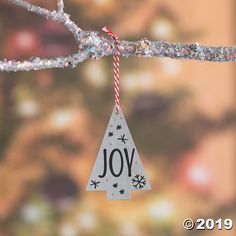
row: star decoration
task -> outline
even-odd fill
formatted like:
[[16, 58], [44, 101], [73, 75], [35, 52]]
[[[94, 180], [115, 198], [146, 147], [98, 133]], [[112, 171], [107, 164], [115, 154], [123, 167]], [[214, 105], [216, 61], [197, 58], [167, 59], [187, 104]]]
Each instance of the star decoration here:
[[94, 186], [95, 189], [97, 189], [98, 185], [100, 182], [101, 181], [91, 180], [91, 182], [90, 186]]
[[122, 129], [122, 126], [121, 125], [117, 125], [116, 130], [118, 130]]
[[125, 142], [129, 139], [125, 138], [125, 134], [124, 134], [120, 136], [121, 137], [117, 139], [119, 140], [125, 144], [127, 143]]
[[118, 183], [114, 183], [113, 186], [113, 188], [117, 188], [118, 187]]
[[122, 195], [123, 195], [125, 191], [124, 189], [123, 189], [118, 192]]
[[108, 135], [108, 137], [111, 137], [115, 134], [113, 132], [109, 132]]

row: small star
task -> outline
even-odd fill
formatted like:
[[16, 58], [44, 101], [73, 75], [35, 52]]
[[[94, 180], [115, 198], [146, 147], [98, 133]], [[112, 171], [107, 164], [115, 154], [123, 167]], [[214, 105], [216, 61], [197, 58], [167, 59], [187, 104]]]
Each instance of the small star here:
[[124, 189], [123, 189], [118, 192], [122, 195], [123, 195], [125, 191]]
[[101, 181], [91, 180], [91, 182], [90, 186], [94, 186], [95, 189], [97, 189], [98, 185], [100, 182]]
[[127, 143], [125, 142], [129, 139], [125, 138], [125, 134], [124, 134], [120, 136], [121, 137], [117, 139], [119, 140], [125, 144]]
[[121, 125], [117, 125], [116, 130], [118, 130], [122, 129], [122, 126]]
[[115, 134], [113, 132], [109, 132], [108, 135], [108, 137], [111, 137]]
[[117, 188], [118, 187], [118, 183], [114, 183], [113, 186], [113, 188]]

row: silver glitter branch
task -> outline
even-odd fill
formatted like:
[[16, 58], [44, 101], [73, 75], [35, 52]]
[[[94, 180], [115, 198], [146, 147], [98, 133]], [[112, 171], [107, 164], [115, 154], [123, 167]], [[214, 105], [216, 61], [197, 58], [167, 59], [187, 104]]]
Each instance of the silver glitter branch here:
[[81, 40], [80, 39], [80, 32], [82, 31], [70, 18], [69, 14], [65, 13], [64, 10], [64, 0], [57, 0], [58, 9], [57, 11], [55, 10], [51, 11], [44, 8], [33, 5], [24, 0], [8, 0], [9, 2], [18, 6], [26, 9], [31, 12], [35, 13], [46, 18], [46, 19], [50, 19], [57, 22], [63, 23], [68, 30], [72, 33], [77, 41]]
[[57, 0], [58, 10], [60, 12], [64, 12], [64, 0]]
[[[98, 32], [84, 31], [73, 22], [68, 14], [64, 12], [64, 0], [57, 0], [57, 10], [50, 11], [44, 8], [33, 5], [24, 0], [7, 0], [10, 2], [31, 12], [33, 12], [46, 18], [58, 22], [63, 23], [65, 26], [73, 35], [78, 44], [78, 51], [72, 55], [65, 57], [47, 58], [49, 59], [39, 58], [33, 58], [24, 61], [6, 60], [0, 60], [0, 71], [8, 71], [6, 72], [15, 71], [27, 71], [54, 68], [76, 67], [80, 63], [88, 59], [96, 59], [116, 53], [114, 42], [107, 38], [100, 36]], [[120, 48], [121, 56], [127, 57], [132, 56], [155, 57], [166, 57], [175, 59], [220, 62], [236, 62], [236, 47], [210, 47], [198, 45], [198, 43], [192, 44], [171, 43], [162, 41], [156, 41], [152, 42], [147, 39], [143, 39], [135, 42], [125, 41], [121, 41]]]

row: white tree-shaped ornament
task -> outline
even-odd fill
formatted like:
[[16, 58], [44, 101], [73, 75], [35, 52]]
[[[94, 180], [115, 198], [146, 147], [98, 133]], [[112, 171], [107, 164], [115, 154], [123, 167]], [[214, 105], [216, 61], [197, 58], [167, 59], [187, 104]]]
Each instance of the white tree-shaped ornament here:
[[87, 187], [87, 191], [107, 191], [107, 199], [114, 200], [131, 199], [131, 190], [150, 190], [151, 188], [146, 176], [138, 153], [129, 130], [121, 109], [117, 113], [115, 107], [114, 109], [107, 128], [91, 175]]

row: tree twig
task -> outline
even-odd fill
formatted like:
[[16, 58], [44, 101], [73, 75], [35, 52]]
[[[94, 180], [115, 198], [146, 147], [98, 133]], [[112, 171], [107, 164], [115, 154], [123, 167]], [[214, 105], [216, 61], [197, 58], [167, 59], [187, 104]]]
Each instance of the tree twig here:
[[[33, 5], [24, 0], [7, 0], [10, 2], [29, 11], [33, 12], [46, 18], [54, 21], [63, 23], [67, 29], [71, 32], [79, 45], [78, 50], [76, 53], [67, 57], [60, 57], [44, 59], [45, 58], [35, 58], [24, 61], [4, 60], [0, 60], [0, 71], [26, 71], [53, 68], [57, 68], [74, 67], [85, 60], [90, 58], [94, 59], [98, 59], [104, 56], [113, 55], [116, 51], [114, 42], [98, 34], [98, 32], [84, 31], [73, 22], [68, 14], [64, 12], [64, 0], [57, 0], [58, 9], [51, 11], [44, 8]], [[150, 41], [146, 39], [144, 39], [135, 42], [121, 41], [120, 48], [121, 52], [121, 56], [127, 57], [132, 56], [138, 56], [151, 57], [155, 56], [160, 57], [166, 57], [175, 59], [192, 60], [219, 62], [236, 62], [236, 47], [210, 47], [198, 45], [197, 43], [193, 44], [188, 44], [172, 43], [160, 41]]]
[[58, 0], [58, 11], [55, 10], [51, 11], [41, 7], [31, 4], [24, 0], [7, 0], [11, 3], [18, 6], [28, 10], [29, 11], [35, 13], [44, 17], [47, 19], [50, 19], [57, 22], [63, 23], [68, 30], [72, 33], [77, 41], [81, 40], [80, 39], [80, 32], [82, 31], [70, 18], [69, 14], [65, 13], [64, 10], [64, 1], [62, 0]]
[[64, 12], [64, 1], [62, 0], [57, 0], [58, 11], [60, 12]]

